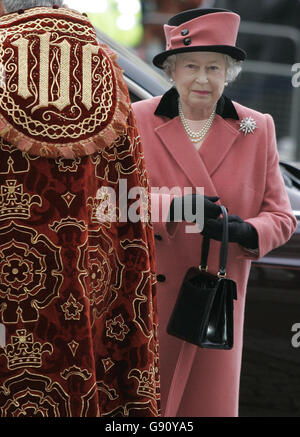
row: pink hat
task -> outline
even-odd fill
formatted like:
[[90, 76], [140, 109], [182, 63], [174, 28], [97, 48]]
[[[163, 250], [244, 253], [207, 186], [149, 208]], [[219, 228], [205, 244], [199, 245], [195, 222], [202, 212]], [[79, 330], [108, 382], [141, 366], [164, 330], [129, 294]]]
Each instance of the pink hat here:
[[178, 14], [171, 18], [168, 23], [164, 28], [166, 39], [166, 51], [155, 56], [153, 60], [154, 65], [160, 68], [168, 56], [178, 53], [198, 51], [212, 51], [227, 54], [237, 60], [244, 60], [247, 54], [241, 49], [236, 47], [236, 43], [240, 21], [240, 15], [224, 9], [193, 9]]

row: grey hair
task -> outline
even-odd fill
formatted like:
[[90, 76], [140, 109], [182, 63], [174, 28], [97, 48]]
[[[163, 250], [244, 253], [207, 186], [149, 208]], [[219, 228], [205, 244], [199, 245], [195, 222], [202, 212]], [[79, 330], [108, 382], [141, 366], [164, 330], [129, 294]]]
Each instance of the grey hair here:
[[10, 13], [15, 12], [19, 10], [23, 10], [35, 7], [43, 6], [50, 7], [54, 7], [52, 6], [57, 5], [60, 7], [64, 6], [63, 5], [63, 0], [4, 0], [2, 1], [7, 13]]
[[226, 81], [229, 83], [235, 81], [238, 76], [241, 73], [242, 69], [243, 61], [238, 61], [230, 56], [226, 54], [223, 56], [225, 57], [226, 65]]
[[[226, 81], [229, 83], [234, 81], [238, 76], [242, 70], [242, 65], [243, 61], [238, 61], [226, 54], [223, 54], [226, 64]], [[168, 78], [170, 79], [173, 71], [175, 70], [176, 60], [176, 54], [167, 57], [162, 66], [163, 69]]]

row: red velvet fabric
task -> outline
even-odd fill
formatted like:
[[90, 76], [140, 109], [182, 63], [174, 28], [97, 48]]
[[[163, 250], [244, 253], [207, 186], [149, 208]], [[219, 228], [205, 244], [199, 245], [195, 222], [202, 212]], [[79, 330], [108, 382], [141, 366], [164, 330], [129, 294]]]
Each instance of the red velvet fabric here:
[[[149, 192], [142, 151], [124, 82], [115, 65], [109, 50], [105, 49], [105, 58], [109, 58], [112, 71], [119, 78], [115, 80], [116, 91], [122, 86], [120, 106], [126, 117], [125, 123], [121, 119], [122, 132], [107, 145], [108, 138], [104, 138], [101, 150], [93, 153], [80, 154], [68, 160], [63, 156], [44, 157], [41, 148], [40, 155], [23, 151], [1, 138], [0, 143], [0, 326], [5, 335], [0, 338], [0, 417], [33, 417], [159, 416], [159, 373], [157, 327], [157, 312], [153, 230], [150, 222], [99, 221], [99, 211], [105, 211], [107, 199], [104, 189], [114, 191], [118, 205], [120, 180], [125, 178], [128, 189], [139, 186]], [[118, 119], [115, 114], [110, 121], [116, 127]]]

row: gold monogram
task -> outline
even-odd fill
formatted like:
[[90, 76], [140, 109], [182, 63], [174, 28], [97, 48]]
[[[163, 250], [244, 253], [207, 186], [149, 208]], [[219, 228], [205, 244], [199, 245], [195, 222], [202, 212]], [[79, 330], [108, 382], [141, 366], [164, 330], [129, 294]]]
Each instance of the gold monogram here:
[[[51, 104], [61, 111], [70, 105], [70, 95], [71, 91], [70, 82], [71, 56], [71, 44], [65, 39], [59, 43], [51, 42], [51, 33], [47, 32], [38, 36], [40, 43], [40, 56], [39, 87], [39, 103], [31, 109], [32, 113], [41, 108], [47, 107]], [[28, 52], [33, 50], [34, 42], [22, 37], [11, 44], [18, 48], [18, 95], [26, 99], [32, 96], [31, 89], [28, 77]], [[99, 50], [99, 46], [88, 43], [82, 47], [82, 102], [89, 111], [92, 106], [92, 54], [96, 55]], [[49, 88], [50, 66], [57, 55], [56, 51], [51, 54], [51, 46], [60, 50], [60, 61], [59, 98], [54, 101], [49, 101]]]

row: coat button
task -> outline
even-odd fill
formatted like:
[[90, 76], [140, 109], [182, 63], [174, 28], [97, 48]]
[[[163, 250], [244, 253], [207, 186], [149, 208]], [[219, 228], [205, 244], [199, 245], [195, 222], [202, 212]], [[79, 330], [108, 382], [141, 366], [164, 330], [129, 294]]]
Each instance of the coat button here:
[[192, 41], [191, 42], [191, 38], [185, 38], [183, 42], [185, 43], [183, 44], [187, 46], [190, 45]]
[[155, 239], [159, 241], [162, 241], [163, 239], [161, 235], [157, 234], [155, 234]]
[[165, 282], [166, 280], [166, 276], [161, 274], [157, 275], [157, 281], [161, 283]]
[[188, 35], [189, 34], [189, 30], [188, 29], [184, 29], [181, 31], [181, 35], [184, 36]]

